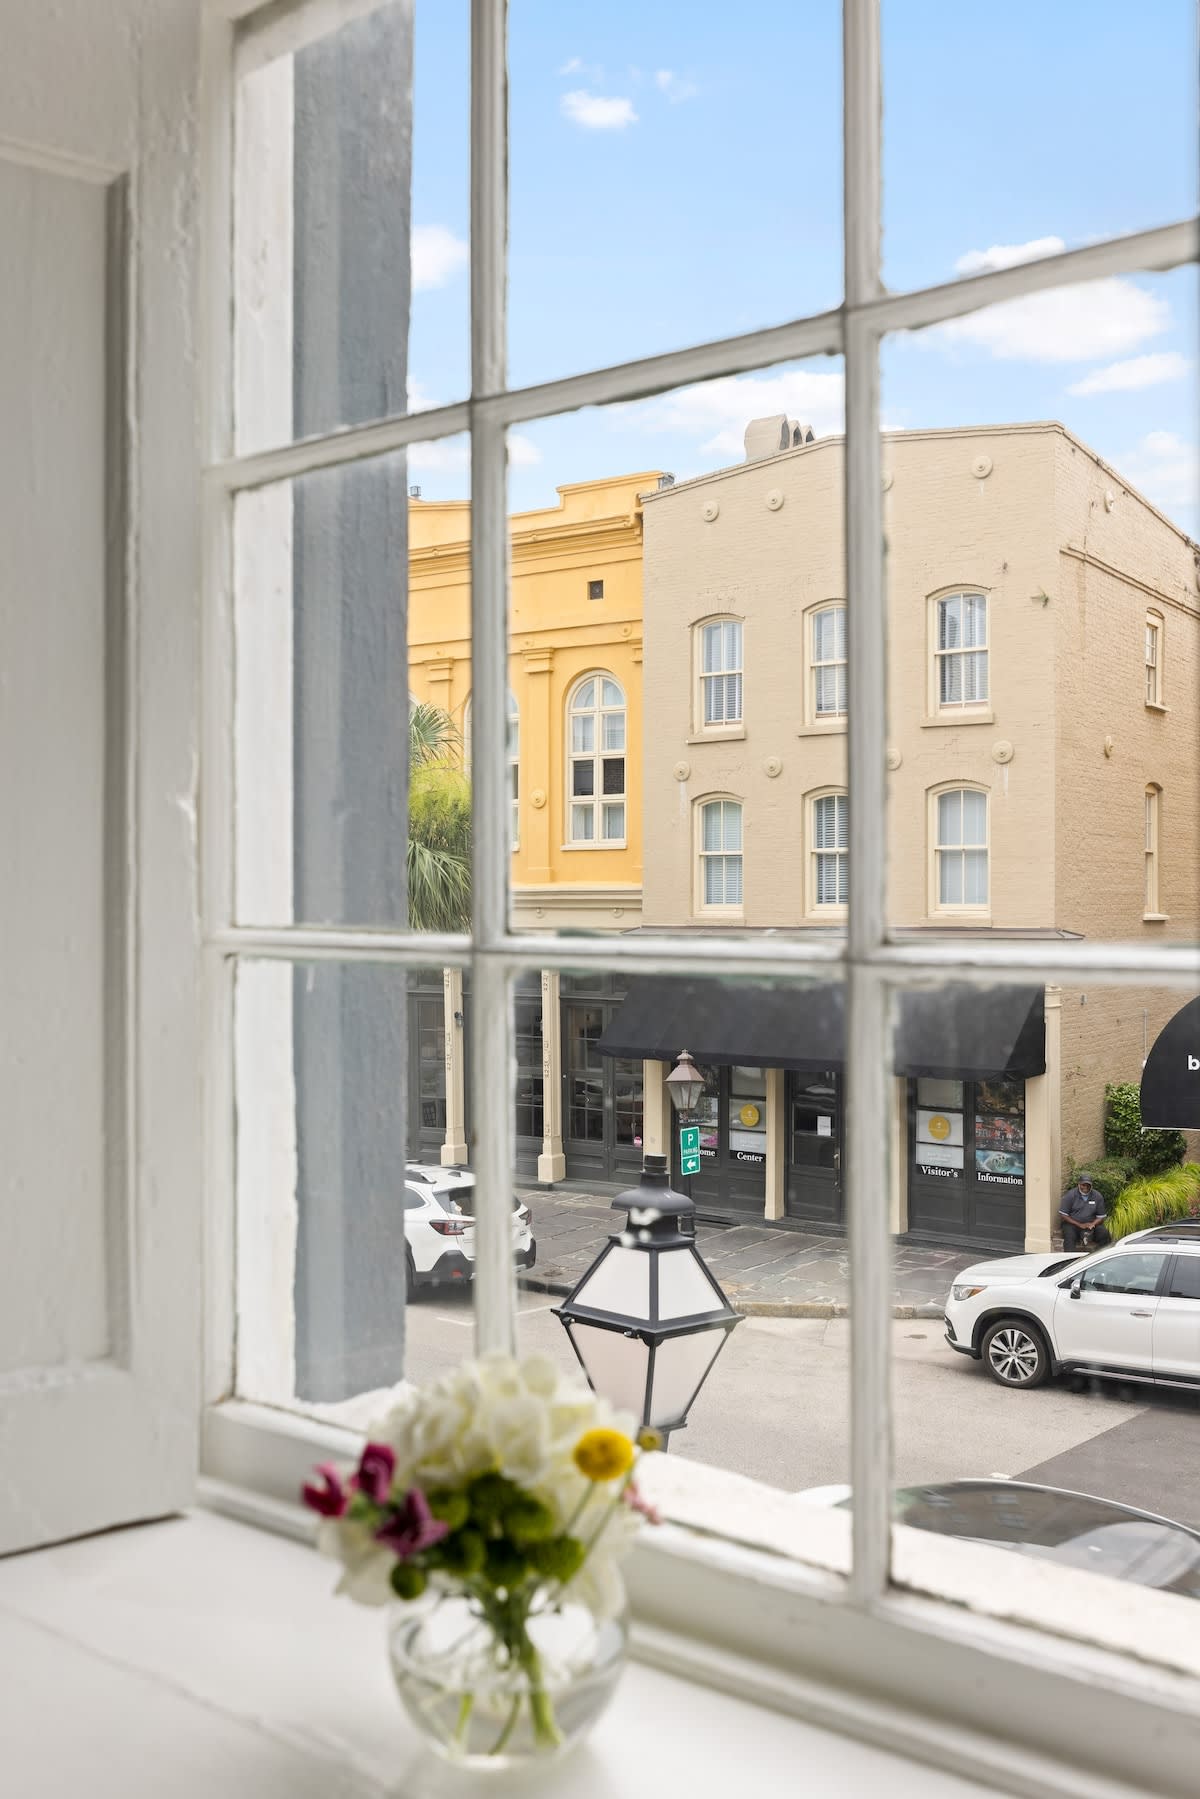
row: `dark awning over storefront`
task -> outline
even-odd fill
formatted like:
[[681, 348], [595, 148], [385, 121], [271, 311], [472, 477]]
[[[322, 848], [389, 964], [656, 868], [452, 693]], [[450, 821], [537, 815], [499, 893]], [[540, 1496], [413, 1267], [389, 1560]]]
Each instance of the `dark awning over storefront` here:
[[[789, 987], [661, 977], [634, 979], [621, 1006], [598, 1041], [601, 1055], [671, 1061], [686, 1047], [698, 1062], [809, 1070], [841, 1067], [845, 1054], [844, 991], [841, 984]], [[902, 995], [895, 1067], [898, 1074], [938, 1076], [964, 1080], [1045, 1072], [1044, 996], [1042, 987], [1006, 986], [980, 989], [953, 983], [937, 991]]]
[[1142, 1125], [1147, 1128], [1200, 1129], [1200, 1001], [1199, 997], [1191, 1000], [1168, 1022], [1151, 1048], [1143, 1070], [1140, 1093]]

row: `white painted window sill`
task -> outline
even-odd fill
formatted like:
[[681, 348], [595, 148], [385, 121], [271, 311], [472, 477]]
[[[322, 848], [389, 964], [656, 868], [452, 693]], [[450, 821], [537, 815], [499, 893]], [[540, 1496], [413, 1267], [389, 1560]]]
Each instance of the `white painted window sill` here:
[[[9, 1559], [0, 1566], [0, 1659], [5, 1667], [4, 1790], [49, 1799], [214, 1799], [457, 1799], [481, 1792], [481, 1785], [432, 1759], [399, 1707], [385, 1662], [383, 1614], [332, 1598], [333, 1565], [293, 1542], [214, 1515], [200, 1513]], [[554, 1794], [555, 1799], [629, 1799], [632, 1795], [683, 1792], [691, 1799], [723, 1799], [735, 1781], [754, 1796], [791, 1792], [802, 1769], [804, 1790], [823, 1795], [887, 1792], [889, 1799], [961, 1799], [990, 1789], [728, 1694], [706, 1689], [699, 1704], [694, 1682], [635, 1661], [630, 1664], [610, 1710], [574, 1757], [536, 1777], [492, 1776], [489, 1791]]]
[[730, 726], [703, 728], [687, 737], [686, 742], [691, 745], [745, 740], [746, 732], [744, 723]]
[[920, 727], [924, 729], [986, 724], [994, 724], [994, 713], [990, 707], [981, 709], [964, 709], [960, 711], [946, 711], [924, 718]]
[[1143, 922], [1154, 923], [1162, 923], [1169, 922], [1171, 915], [1166, 914], [1159, 912], [1145, 912], [1143, 915]]

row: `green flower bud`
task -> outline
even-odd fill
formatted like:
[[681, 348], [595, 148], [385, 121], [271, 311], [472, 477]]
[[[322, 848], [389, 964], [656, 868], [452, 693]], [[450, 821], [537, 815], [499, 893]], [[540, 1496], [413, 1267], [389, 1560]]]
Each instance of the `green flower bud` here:
[[487, 1542], [485, 1570], [488, 1578], [495, 1586], [511, 1590], [523, 1580], [528, 1570], [527, 1558], [520, 1548], [502, 1536]]
[[468, 1577], [482, 1571], [487, 1554], [484, 1539], [478, 1530], [467, 1527], [457, 1531], [445, 1538], [428, 1553], [428, 1560], [434, 1565], [455, 1576]]
[[470, 1512], [472, 1521], [487, 1532], [500, 1525], [503, 1516], [519, 1491], [510, 1480], [497, 1472], [491, 1471], [477, 1477], [471, 1484], [469, 1491]]
[[390, 1581], [393, 1590], [401, 1600], [410, 1601], [419, 1597], [425, 1590], [427, 1583], [427, 1576], [423, 1569], [412, 1562], [398, 1561], [391, 1570]]
[[430, 1493], [427, 1497], [430, 1510], [434, 1518], [447, 1524], [451, 1531], [456, 1531], [467, 1522], [470, 1512], [470, 1502], [465, 1492], [446, 1489], [440, 1489]]
[[547, 1505], [530, 1494], [519, 1493], [504, 1513], [503, 1522], [505, 1533], [514, 1541], [523, 1545], [547, 1540], [555, 1534], [556, 1522], [553, 1512]]
[[569, 1535], [560, 1535], [547, 1540], [531, 1544], [528, 1551], [529, 1559], [535, 1571], [543, 1578], [565, 1584], [577, 1573], [585, 1560], [586, 1552], [584, 1544], [577, 1538]]

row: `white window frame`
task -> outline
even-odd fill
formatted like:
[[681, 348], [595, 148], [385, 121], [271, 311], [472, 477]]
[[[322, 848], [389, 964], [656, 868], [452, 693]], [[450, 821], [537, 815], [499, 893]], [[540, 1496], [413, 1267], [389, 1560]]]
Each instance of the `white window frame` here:
[[[576, 850], [620, 850], [626, 848], [629, 822], [629, 699], [624, 685], [611, 670], [596, 668], [581, 674], [570, 686], [565, 701], [565, 729], [564, 848]], [[621, 712], [624, 721], [623, 786], [621, 796], [602, 792], [604, 763], [603, 726], [605, 716]], [[588, 715], [594, 719], [593, 748], [591, 752], [575, 752], [573, 748], [573, 718]], [[573, 769], [575, 762], [591, 761], [593, 768], [593, 794], [576, 798], [573, 792]], [[620, 839], [601, 836], [605, 806], [618, 804], [622, 806], [624, 829]], [[591, 807], [594, 836], [575, 836], [575, 806]], [[583, 712], [575, 712], [575, 701], [580, 689], [589, 681], [597, 684], [595, 703]], [[622, 695], [620, 707], [603, 702], [603, 684], [610, 680]]]
[[1145, 706], [1152, 710], [1165, 711], [1163, 658], [1165, 642], [1164, 615], [1155, 609], [1148, 609], [1145, 616], [1144, 648]]
[[[928, 596], [927, 607], [928, 635], [928, 671], [927, 722], [945, 724], [980, 723], [993, 722], [991, 649], [992, 619], [991, 592], [982, 584], [958, 583], [941, 589]], [[943, 605], [956, 598], [978, 598], [984, 601], [985, 639], [982, 645], [944, 650], [939, 647], [939, 624]], [[983, 698], [959, 701], [942, 701], [941, 690], [943, 665], [952, 659], [982, 653], [986, 658], [987, 695]]]
[[804, 621], [805, 692], [804, 721], [809, 731], [846, 731], [847, 707], [832, 711], [823, 711], [818, 708], [818, 671], [830, 668], [846, 669], [848, 686], [848, 657], [817, 659], [817, 619], [826, 613], [841, 612], [845, 621], [845, 641], [848, 649], [849, 620], [846, 601], [838, 599], [827, 599], [807, 609]]
[[831, 786], [810, 792], [805, 799], [806, 856], [805, 861], [806, 895], [806, 915], [825, 921], [836, 921], [846, 919], [848, 908], [843, 902], [820, 902], [819, 859], [823, 856], [835, 856], [841, 860], [848, 874], [849, 867], [849, 838], [844, 848], [819, 847], [817, 840], [817, 810], [823, 801], [839, 799], [846, 802], [848, 826], [849, 810], [847, 788]]
[[[745, 625], [742, 617], [732, 614], [719, 614], [697, 621], [693, 628], [693, 657], [695, 673], [695, 732], [698, 739], [745, 738]], [[705, 634], [710, 630], [736, 624], [738, 633], [738, 657], [735, 663], [717, 670], [706, 671], [704, 667]], [[738, 677], [739, 708], [736, 717], [710, 721], [707, 716], [709, 684], [718, 680], [722, 681], [731, 676]]]
[[[711, 793], [698, 797], [694, 804], [695, 874], [693, 911], [698, 916], [738, 920], [744, 918], [745, 900], [745, 803], [741, 796], [728, 793]], [[704, 846], [704, 818], [706, 810], [713, 805], [735, 806], [739, 809], [741, 826], [740, 837], [741, 847], [735, 851], [723, 849], [708, 852]], [[719, 857], [724, 860], [737, 855], [741, 868], [741, 882], [742, 900], [737, 903], [709, 903], [706, 898], [706, 863], [710, 858]]]
[[[991, 917], [992, 873], [991, 820], [992, 812], [990, 791], [979, 783], [961, 779], [943, 782], [930, 789], [928, 795], [928, 856], [929, 876], [928, 909], [930, 916], [936, 916], [985, 920]], [[987, 899], [984, 903], [970, 902], [944, 902], [941, 898], [941, 861], [943, 854], [965, 854], [966, 850], [982, 848], [986, 857], [987, 883]], [[979, 793], [985, 800], [985, 836], [983, 845], [942, 844], [940, 833], [940, 801], [950, 794]]]
[[[289, 1500], [313, 1455], [353, 1449], [350, 1433], [234, 1400], [232, 1000], [239, 956], [355, 958], [395, 966], [470, 969], [473, 1065], [508, 1069], [513, 1055], [509, 981], [523, 972], [609, 966], [611, 942], [512, 930], [506, 737], [508, 548], [506, 433], [538, 418], [820, 355], [844, 357], [846, 387], [845, 492], [848, 645], [856, 699], [849, 722], [850, 902], [845, 942], [648, 932], [621, 945], [627, 975], [695, 971], [796, 983], [840, 972], [846, 981], [848, 1082], [845, 1157], [850, 1272], [852, 1565], [845, 1576], [668, 1527], [644, 1543], [630, 1567], [644, 1654], [979, 1780], [1022, 1793], [1096, 1793], [1096, 1704], [1105, 1716], [1102, 1751], [1111, 1790], [1143, 1791], [1147, 1755], [1162, 1792], [1194, 1788], [1195, 1684], [1104, 1638], [1098, 1601], [1038, 1617], [1035, 1595], [1053, 1571], [1006, 1557], [1002, 1580], [953, 1588], [948, 1544], [927, 1538], [921, 1564], [907, 1533], [891, 1531], [891, 1244], [888, 1211], [877, 1199], [893, 1154], [887, 1028], [893, 990], [943, 980], [1152, 985], [1193, 992], [1196, 953], [1184, 943], [954, 939], [930, 930], [918, 942], [892, 940], [886, 921], [886, 612], [878, 360], [884, 334], [930, 327], [980, 308], [1076, 283], [1196, 263], [1200, 222], [1194, 217], [925, 289], [889, 293], [880, 279], [882, 91], [878, 0], [844, 0], [844, 295], [838, 307], [772, 327], [518, 390], [507, 386], [507, 54], [505, 0], [473, 0], [471, 102], [471, 397], [464, 402], [357, 426], [238, 458], [232, 450], [231, 133], [235, 31], [256, 0], [210, 0], [204, 19], [202, 220], [205, 270], [201, 400], [204, 508], [202, 907], [207, 1034], [207, 1325], [205, 1463], [211, 1498], [284, 1529], [305, 1529]], [[240, 490], [471, 431], [471, 636], [478, 760], [474, 790], [473, 932], [437, 938], [382, 930], [237, 927], [233, 912], [231, 514]], [[474, 1107], [477, 1176], [476, 1342], [480, 1349], [514, 1347], [516, 1316], [509, 1213], [514, 1108], [501, 1082], [479, 1082]], [[274, 5], [262, 11], [273, 32], [293, 25]], [[326, 18], [341, 0], [317, 0]]]
[[1158, 783], [1148, 782], [1144, 791], [1144, 872], [1143, 915], [1144, 921], [1161, 922], [1167, 917], [1162, 908], [1161, 879], [1161, 832], [1162, 788]]

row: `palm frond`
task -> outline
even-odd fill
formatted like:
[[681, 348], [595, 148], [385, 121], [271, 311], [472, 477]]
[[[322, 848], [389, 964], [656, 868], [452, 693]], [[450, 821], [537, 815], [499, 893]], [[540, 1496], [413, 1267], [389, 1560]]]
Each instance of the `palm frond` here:
[[410, 774], [424, 768], [456, 766], [461, 759], [461, 737], [450, 715], [443, 709], [427, 702], [419, 702], [411, 709], [409, 721], [409, 744]]
[[407, 867], [409, 927], [419, 931], [452, 932], [469, 930], [471, 915], [471, 860], [457, 851], [431, 846], [409, 836], [407, 848]]

